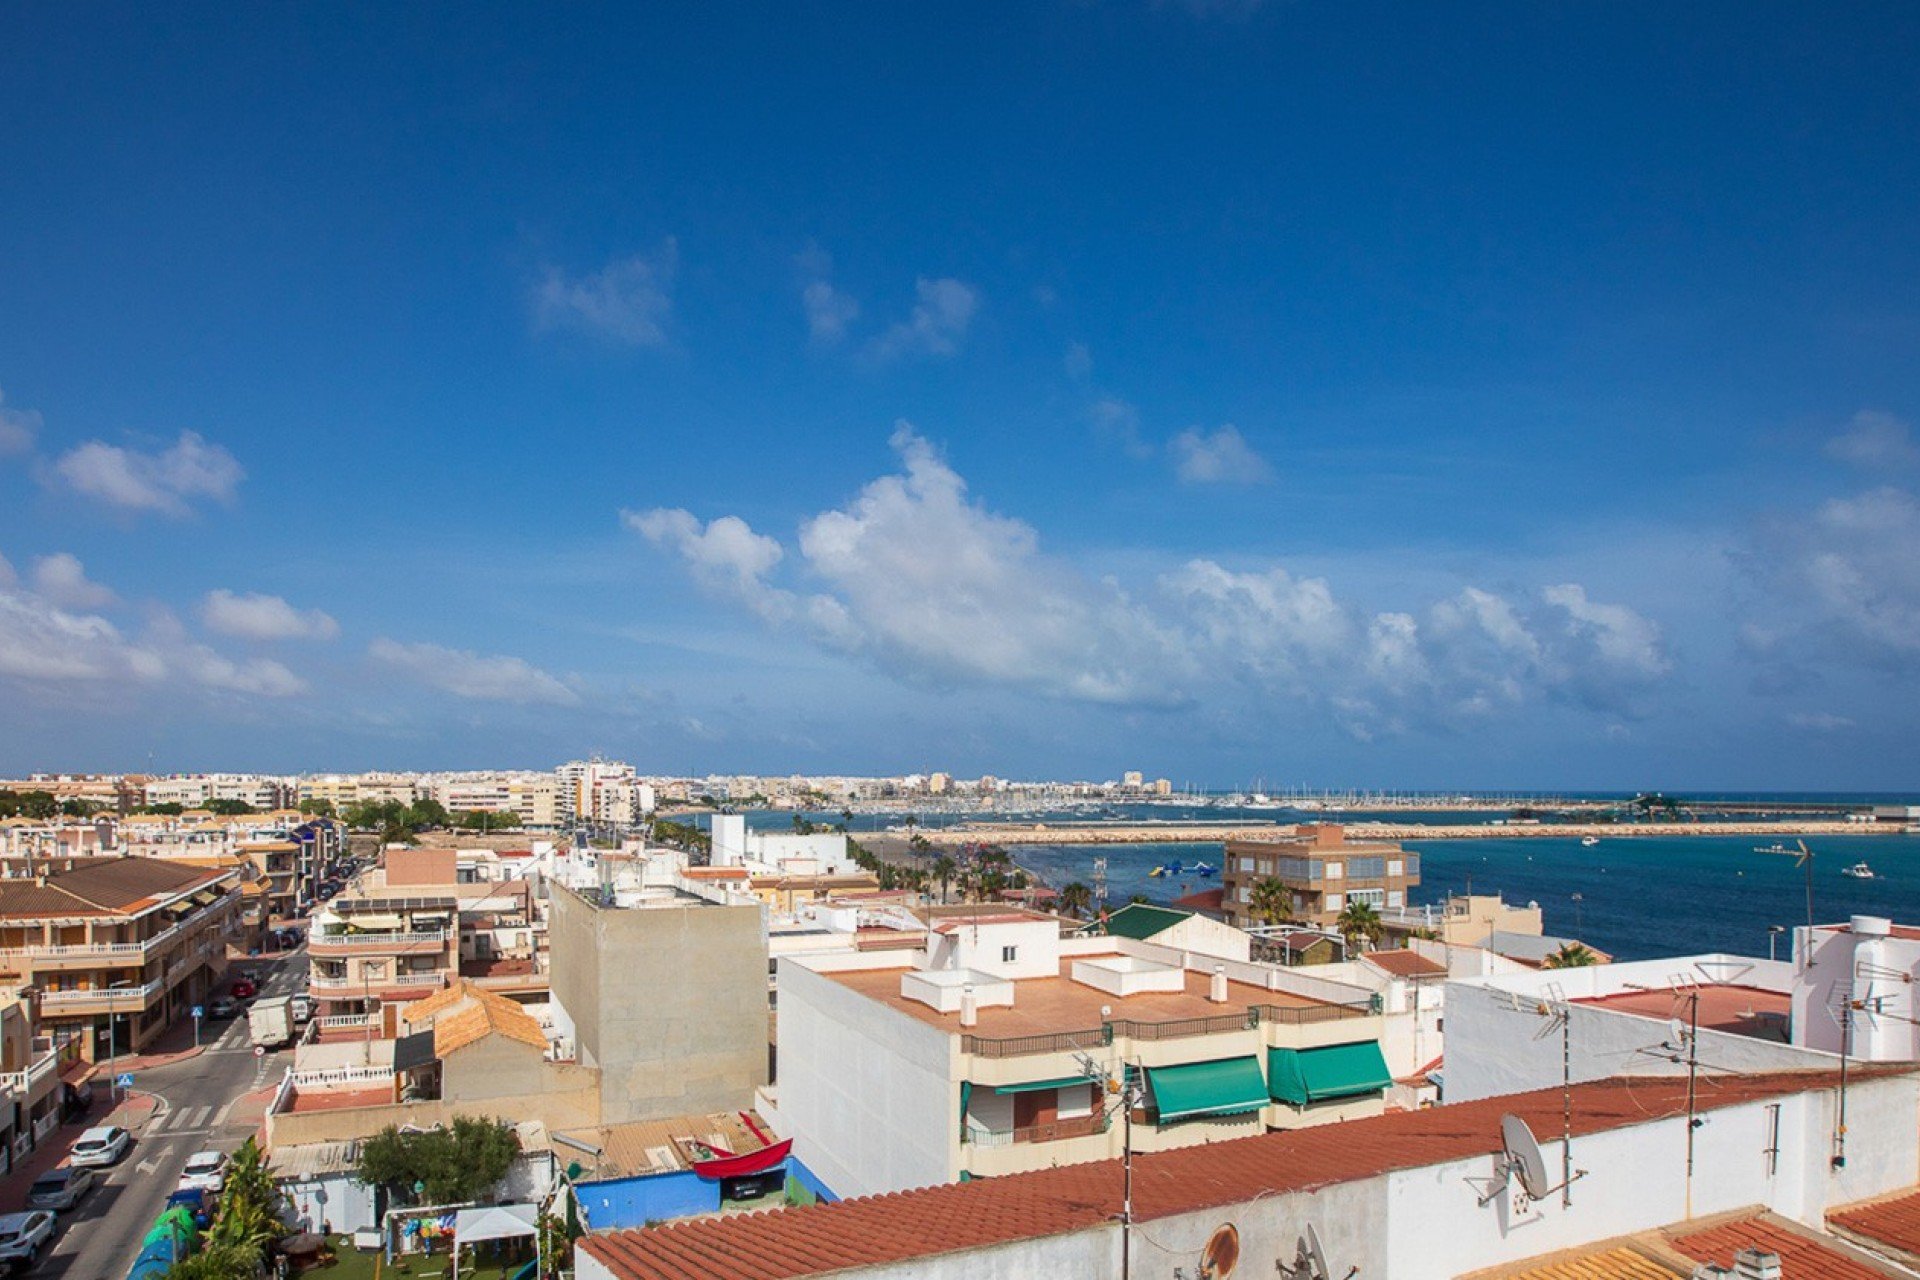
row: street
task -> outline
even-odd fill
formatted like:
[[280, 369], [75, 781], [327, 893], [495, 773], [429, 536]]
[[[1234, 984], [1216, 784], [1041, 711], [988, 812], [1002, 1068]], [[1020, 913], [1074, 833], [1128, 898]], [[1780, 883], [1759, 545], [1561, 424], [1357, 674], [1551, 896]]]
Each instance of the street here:
[[[60, 1215], [56, 1244], [30, 1273], [39, 1280], [122, 1280], [137, 1254], [141, 1240], [174, 1189], [189, 1155], [208, 1148], [231, 1152], [256, 1128], [259, 1117], [250, 1110], [235, 1117], [235, 1104], [243, 1095], [276, 1082], [291, 1059], [291, 1047], [256, 1060], [244, 1009], [237, 1019], [203, 1024], [204, 1052], [188, 1059], [136, 1073], [132, 1093], [135, 1103], [150, 1096], [153, 1108], [144, 1117], [125, 1124], [136, 1135], [131, 1153], [104, 1176], [76, 1209]], [[261, 995], [289, 995], [299, 990], [307, 956], [304, 949], [234, 963], [232, 972], [249, 965], [260, 968], [263, 979]], [[104, 1100], [109, 1095], [112, 1076], [103, 1068], [95, 1082]], [[109, 1102], [97, 1106], [93, 1124], [108, 1123]]]

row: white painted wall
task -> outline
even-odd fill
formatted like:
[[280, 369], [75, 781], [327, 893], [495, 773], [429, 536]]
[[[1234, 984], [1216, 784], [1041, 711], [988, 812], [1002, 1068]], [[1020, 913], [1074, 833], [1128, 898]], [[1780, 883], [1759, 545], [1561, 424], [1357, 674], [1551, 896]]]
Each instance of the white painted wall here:
[[[1823, 927], [1810, 933], [1804, 928], [1796, 930], [1795, 952], [1800, 964], [1793, 990], [1792, 1016], [1796, 1040], [1809, 1047], [1839, 1054], [1843, 1036], [1841, 1010], [1848, 993], [1867, 1007], [1853, 1011], [1850, 1056], [1880, 1061], [1920, 1059], [1920, 1019], [1916, 1019], [1914, 980], [1920, 976], [1920, 940]], [[1859, 916], [1855, 924], [1873, 919]]]
[[847, 848], [847, 837], [840, 833], [822, 833], [807, 835], [788, 833], [751, 833], [746, 836], [745, 851], [747, 857], [798, 874], [837, 874], [852, 867]]
[[[1058, 976], [1060, 961], [1059, 925], [1052, 920], [953, 924], [946, 932], [931, 935], [930, 968], [969, 969], [1012, 979]], [[1008, 947], [1013, 948], [1013, 959], [1004, 958]]]
[[957, 1176], [959, 1120], [957, 1037], [871, 1000], [790, 957], [778, 961], [779, 1017], [778, 1091], [781, 1116], [795, 1142], [794, 1153], [841, 1197], [938, 1184]]
[[710, 820], [711, 851], [710, 860], [712, 866], [739, 866], [747, 854], [745, 819], [743, 814], [715, 814]]

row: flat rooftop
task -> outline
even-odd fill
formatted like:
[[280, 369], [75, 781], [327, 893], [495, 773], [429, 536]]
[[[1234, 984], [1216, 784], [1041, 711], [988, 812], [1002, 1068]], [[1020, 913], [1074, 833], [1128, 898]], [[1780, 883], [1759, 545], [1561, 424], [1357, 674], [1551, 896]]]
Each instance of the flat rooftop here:
[[1578, 1004], [1665, 1021], [1675, 1018], [1686, 1020], [1692, 1016], [1690, 997], [1699, 995], [1698, 1020], [1700, 1028], [1787, 1043], [1792, 998], [1786, 993], [1735, 984], [1715, 984], [1675, 990], [1630, 991], [1608, 996], [1574, 1000]]
[[[1295, 1008], [1321, 1007], [1327, 1003], [1229, 980], [1227, 1002], [1218, 1005], [1207, 998], [1211, 975], [1187, 970], [1184, 992], [1150, 992], [1123, 997], [1071, 980], [1072, 961], [1120, 955], [1118, 951], [1062, 959], [1057, 976], [1015, 980], [1014, 1006], [979, 1008], [977, 1024], [966, 1033], [991, 1038], [1019, 1037], [1093, 1028], [1115, 1018], [1147, 1022], [1219, 1017], [1262, 1005]], [[931, 1025], [959, 1033], [959, 1013], [944, 1013], [900, 994], [901, 974], [914, 971], [904, 966], [884, 969], [836, 972], [823, 975], [873, 1000]]]

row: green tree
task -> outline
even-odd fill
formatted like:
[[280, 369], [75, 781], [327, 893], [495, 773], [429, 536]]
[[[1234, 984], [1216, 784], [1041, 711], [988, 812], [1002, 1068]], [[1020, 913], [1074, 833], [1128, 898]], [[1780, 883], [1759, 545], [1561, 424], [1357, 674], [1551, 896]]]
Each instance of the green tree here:
[[254, 807], [247, 802], [235, 799], [215, 798], [208, 801], [204, 807], [208, 812], [222, 816], [237, 816], [255, 813]]
[[60, 808], [54, 796], [45, 790], [30, 789], [17, 792], [0, 792], [0, 817], [25, 817], [31, 819], [42, 820], [55, 817]]
[[330, 799], [310, 797], [299, 801], [298, 808], [303, 815], [330, 818], [336, 816], [335, 806]]
[[210, 1244], [206, 1247], [176, 1262], [164, 1274], [164, 1280], [255, 1280], [259, 1269], [259, 1258], [247, 1250], [219, 1244]]
[[1263, 924], [1272, 925], [1292, 920], [1294, 913], [1291, 894], [1284, 882], [1276, 877], [1269, 876], [1259, 880], [1251, 887], [1248, 904], [1251, 914]]
[[[402, 1132], [392, 1125], [362, 1143], [358, 1171], [361, 1182], [384, 1187], [407, 1204], [444, 1204], [475, 1200], [492, 1189], [505, 1176], [520, 1148], [514, 1129], [502, 1123], [462, 1115], [449, 1126], [418, 1132]], [[414, 1184], [423, 1184], [423, 1191], [416, 1196]]]
[[932, 876], [940, 881], [942, 902], [947, 901], [951, 882], [957, 868], [953, 859], [945, 853], [934, 860], [931, 870]]
[[89, 816], [97, 810], [98, 806], [92, 802], [77, 798], [70, 798], [60, 803], [59, 811], [63, 816], [82, 818]]
[[1092, 892], [1089, 886], [1082, 882], [1075, 881], [1064, 886], [1059, 893], [1059, 903], [1063, 912], [1074, 917], [1083, 917], [1091, 907]]
[[1351, 950], [1363, 950], [1378, 943], [1384, 935], [1384, 925], [1376, 908], [1367, 902], [1351, 901], [1338, 917], [1337, 925]]
[[1576, 942], [1567, 942], [1544, 959], [1542, 963], [1544, 968], [1559, 969], [1586, 967], [1600, 963], [1599, 955], [1583, 944]]
[[184, 811], [184, 805], [177, 802], [164, 802], [144, 806], [137, 811], [142, 813], [160, 816], [180, 816]]

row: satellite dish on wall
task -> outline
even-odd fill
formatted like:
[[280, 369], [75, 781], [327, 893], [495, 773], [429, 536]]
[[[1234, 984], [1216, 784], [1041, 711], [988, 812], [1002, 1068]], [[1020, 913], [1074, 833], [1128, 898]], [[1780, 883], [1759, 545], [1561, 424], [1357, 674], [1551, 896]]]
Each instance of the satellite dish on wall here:
[[1684, 1046], [1687, 1042], [1688, 1030], [1687, 1024], [1680, 1019], [1676, 1017], [1668, 1020], [1668, 1037], [1666, 1043], [1676, 1047]]
[[1328, 1280], [1329, 1270], [1322, 1245], [1315, 1227], [1310, 1222], [1305, 1228], [1305, 1256], [1311, 1280]]
[[1236, 1225], [1227, 1223], [1217, 1228], [1210, 1237], [1203, 1251], [1198, 1270], [1199, 1280], [1225, 1280], [1232, 1275], [1237, 1265], [1240, 1253], [1240, 1243]]
[[1543, 1152], [1528, 1126], [1517, 1115], [1507, 1114], [1501, 1120], [1502, 1141], [1509, 1173], [1518, 1179], [1527, 1196], [1535, 1201], [1543, 1198], [1552, 1191]]
[[[1316, 1229], [1312, 1224], [1307, 1224], [1304, 1234], [1297, 1241], [1295, 1262], [1291, 1269], [1286, 1269], [1276, 1262], [1276, 1270], [1291, 1280], [1332, 1280], [1332, 1273]], [[1352, 1280], [1358, 1273], [1358, 1266], [1347, 1269], [1341, 1280]]]

